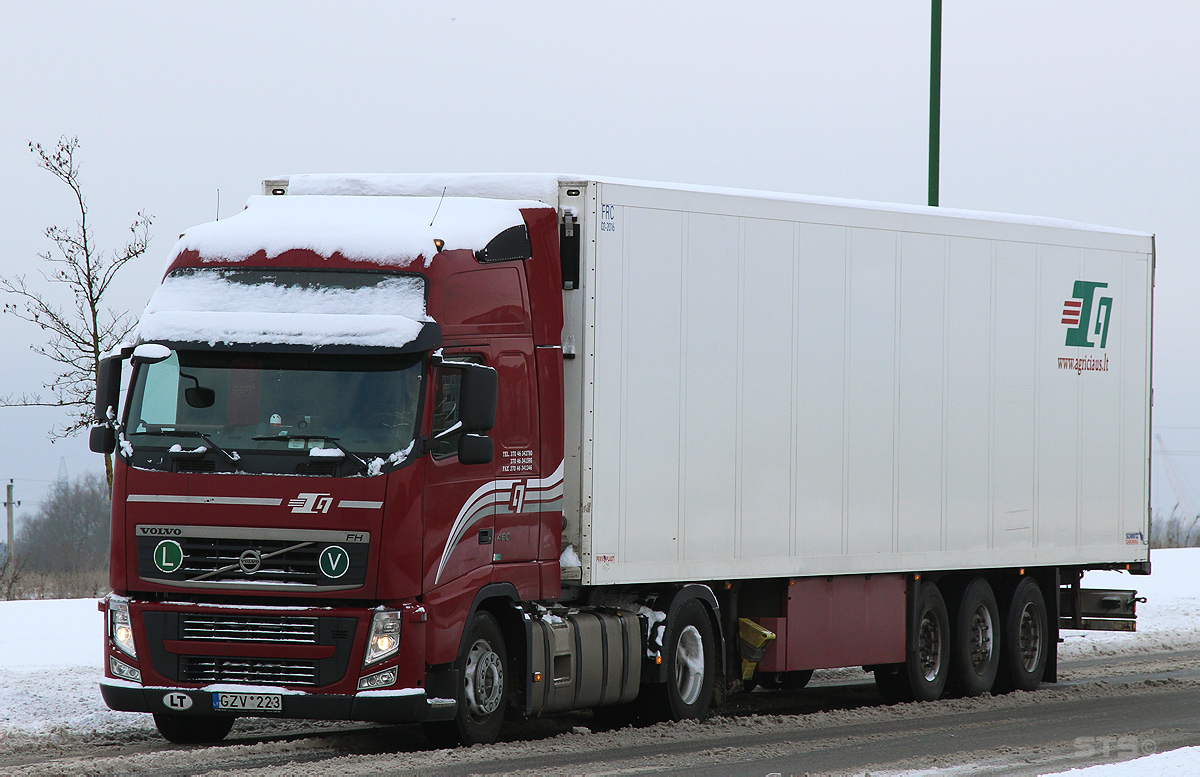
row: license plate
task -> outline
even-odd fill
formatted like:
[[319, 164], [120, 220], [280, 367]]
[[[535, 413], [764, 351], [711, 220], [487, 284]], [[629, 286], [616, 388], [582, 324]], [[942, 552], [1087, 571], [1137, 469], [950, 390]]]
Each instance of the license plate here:
[[218, 710], [274, 711], [282, 711], [282, 695], [273, 694], [213, 693], [213, 709]]

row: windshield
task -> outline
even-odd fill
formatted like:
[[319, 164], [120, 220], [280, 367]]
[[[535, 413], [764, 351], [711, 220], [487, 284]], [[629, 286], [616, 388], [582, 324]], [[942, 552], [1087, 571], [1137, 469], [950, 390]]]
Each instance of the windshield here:
[[[422, 362], [417, 354], [379, 356], [252, 353], [201, 351], [178, 351], [159, 363], [139, 365], [131, 387], [125, 434], [134, 449], [195, 451], [202, 446], [222, 452], [229, 460], [256, 453], [295, 460], [296, 456], [320, 459], [385, 457], [407, 450], [414, 439], [419, 416]], [[272, 471], [294, 471], [285, 466], [266, 468]]]

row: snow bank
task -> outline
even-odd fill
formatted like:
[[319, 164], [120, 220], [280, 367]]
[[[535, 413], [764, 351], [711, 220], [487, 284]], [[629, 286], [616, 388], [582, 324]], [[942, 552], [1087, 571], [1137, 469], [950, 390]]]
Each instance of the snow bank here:
[[1067, 774], [1077, 777], [1139, 777], [1143, 775], [1151, 774], [1161, 777], [1189, 777], [1200, 773], [1200, 747], [1186, 747], [1175, 750], [1146, 756], [1117, 763], [1099, 765], [1055, 773], [1060, 775]]
[[545, 207], [542, 203], [513, 200], [429, 196], [424, 197], [312, 196], [303, 197], [281, 196], [251, 196], [245, 210], [229, 218], [196, 226], [186, 231], [174, 247], [167, 266], [185, 251], [197, 251], [204, 261], [242, 261], [261, 251], [270, 259], [291, 249], [307, 249], [327, 258], [337, 252], [347, 259], [400, 268], [411, 266], [420, 255], [427, 267], [435, 253], [434, 239], [444, 240], [446, 249], [481, 249], [501, 231], [523, 223], [520, 208]]
[[218, 343], [266, 343], [400, 347], [415, 339], [429, 318], [426, 313], [423, 279], [407, 277], [390, 278], [371, 286], [350, 289], [326, 287], [286, 286], [271, 283], [251, 284], [226, 280], [218, 269], [166, 277], [152, 297], [140, 321], [137, 334], [142, 340], [153, 340]]
[[1133, 633], [1063, 631], [1059, 655], [1065, 659], [1148, 653], [1194, 648], [1200, 644], [1200, 548], [1152, 550], [1151, 554], [1152, 574], [1148, 576], [1137, 576], [1115, 571], [1092, 571], [1085, 574], [1082, 585], [1088, 588], [1134, 589], [1148, 601], [1138, 604], [1138, 631]]

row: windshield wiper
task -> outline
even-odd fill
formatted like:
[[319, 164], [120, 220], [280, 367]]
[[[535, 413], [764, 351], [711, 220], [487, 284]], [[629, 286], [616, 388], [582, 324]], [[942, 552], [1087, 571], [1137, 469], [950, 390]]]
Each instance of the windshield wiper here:
[[279, 440], [283, 441], [296, 440], [319, 440], [330, 443], [343, 453], [358, 463], [364, 471], [368, 469], [368, 465], [363, 459], [340, 443], [337, 438], [325, 435], [294, 433], [284, 433], [273, 435], [262, 435], [251, 437], [255, 441], [264, 441]]
[[230, 453], [214, 442], [206, 433], [195, 430], [187, 430], [177, 429], [173, 430], [161, 429], [159, 430], [148, 430], [131, 432], [130, 435], [139, 435], [173, 437], [198, 437], [215, 450], [223, 454], [237, 467], [241, 457], [236, 452]]

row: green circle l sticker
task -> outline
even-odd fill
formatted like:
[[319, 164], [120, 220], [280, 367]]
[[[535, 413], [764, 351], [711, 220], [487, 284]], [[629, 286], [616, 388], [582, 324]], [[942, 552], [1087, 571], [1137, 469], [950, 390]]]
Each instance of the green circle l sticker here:
[[336, 579], [345, 575], [349, 567], [349, 553], [339, 546], [328, 546], [321, 551], [318, 561], [319, 569], [326, 577]]
[[156, 567], [164, 573], [172, 573], [178, 570], [182, 565], [184, 555], [180, 544], [174, 540], [162, 540], [156, 547], [153, 554], [153, 560]]

